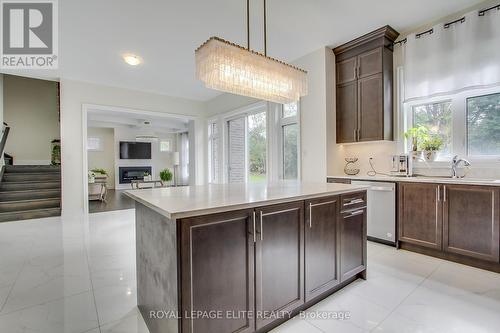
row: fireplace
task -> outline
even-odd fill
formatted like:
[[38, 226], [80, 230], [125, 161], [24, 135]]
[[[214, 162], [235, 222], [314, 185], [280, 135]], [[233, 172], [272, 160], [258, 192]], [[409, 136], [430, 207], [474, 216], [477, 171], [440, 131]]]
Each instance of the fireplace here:
[[147, 172], [150, 174], [152, 173], [152, 167], [150, 166], [142, 166], [134, 167], [136, 166], [132, 167], [119, 167], [119, 182], [120, 184], [124, 184], [131, 183], [132, 180], [139, 180], [144, 178], [144, 173]]

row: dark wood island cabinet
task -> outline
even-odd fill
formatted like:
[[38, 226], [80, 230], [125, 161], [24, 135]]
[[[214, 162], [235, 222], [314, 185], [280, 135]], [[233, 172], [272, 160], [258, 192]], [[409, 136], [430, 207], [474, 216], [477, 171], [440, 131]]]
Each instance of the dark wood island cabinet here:
[[[268, 331], [358, 278], [366, 278], [366, 191], [358, 186], [341, 184], [325, 184], [323, 190], [306, 196], [297, 194], [286, 200], [271, 200], [233, 210], [218, 212], [190, 212], [168, 216], [163, 208], [151, 203], [158, 201], [148, 199], [153, 190], [132, 191], [128, 194], [136, 200], [136, 217], [138, 305], [150, 331], [154, 333], [207, 333], [264, 332]], [[157, 194], [163, 197], [162, 189], [157, 189]], [[187, 189], [170, 189], [179, 192]]]

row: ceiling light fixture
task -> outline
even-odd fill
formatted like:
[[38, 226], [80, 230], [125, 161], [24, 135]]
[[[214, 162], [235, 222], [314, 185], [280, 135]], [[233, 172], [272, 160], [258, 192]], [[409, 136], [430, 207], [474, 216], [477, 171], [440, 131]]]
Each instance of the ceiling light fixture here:
[[205, 83], [206, 87], [222, 91], [284, 104], [298, 101], [300, 97], [307, 95], [307, 72], [301, 69], [276, 59], [267, 56], [266, 4], [266, 0], [264, 0], [264, 55], [250, 49], [249, 4], [249, 0], [247, 0], [247, 49], [218, 37], [212, 37], [195, 50], [196, 77]]
[[142, 59], [139, 57], [135, 55], [131, 54], [127, 54], [123, 56], [124, 61], [128, 64], [132, 66], [136, 66], [142, 63]]

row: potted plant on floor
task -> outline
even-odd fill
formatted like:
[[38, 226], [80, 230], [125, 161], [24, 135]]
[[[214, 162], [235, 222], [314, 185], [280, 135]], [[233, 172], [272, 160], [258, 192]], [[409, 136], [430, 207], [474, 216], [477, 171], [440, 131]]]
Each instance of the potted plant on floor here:
[[165, 169], [163, 169], [160, 173], [160, 179], [164, 182], [170, 182], [172, 180], [173, 176], [172, 172], [167, 168]]
[[444, 144], [443, 140], [440, 136], [434, 135], [425, 140], [422, 144], [422, 147], [425, 159], [428, 161], [435, 161], [437, 158], [438, 153], [442, 148]]

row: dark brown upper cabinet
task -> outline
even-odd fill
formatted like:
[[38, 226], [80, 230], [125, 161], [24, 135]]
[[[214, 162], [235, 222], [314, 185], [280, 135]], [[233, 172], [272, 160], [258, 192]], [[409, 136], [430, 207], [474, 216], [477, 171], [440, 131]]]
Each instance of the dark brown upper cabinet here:
[[336, 129], [337, 143], [346, 143], [381, 140], [393, 140], [393, 43], [400, 34], [389, 26], [386, 26], [333, 49], [336, 59]]

